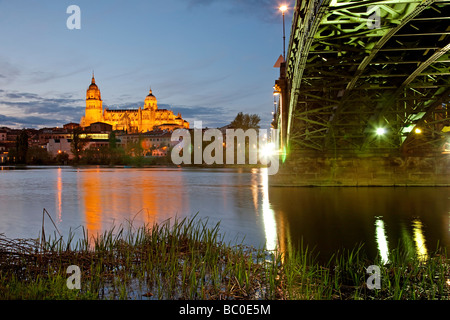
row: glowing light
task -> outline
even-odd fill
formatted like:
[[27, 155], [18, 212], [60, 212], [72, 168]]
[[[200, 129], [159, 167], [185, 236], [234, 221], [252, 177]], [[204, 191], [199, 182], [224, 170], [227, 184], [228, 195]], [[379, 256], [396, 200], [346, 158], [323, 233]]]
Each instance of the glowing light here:
[[286, 148], [287, 147], [283, 146], [281, 156], [282, 154], [282, 162], [284, 163], [286, 161], [287, 153]]
[[277, 85], [276, 84], [273, 88], [274, 92], [273, 90], [273, 95], [276, 96], [280, 95], [281, 93], [281, 88]]
[[384, 135], [386, 133], [386, 129], [384, 128], [377, 128], [376, 130], [376, 134], [379, 135]]
[[285, 5], [283, 5], [279, 7], [279, 10], [283, 12], [283, 14], [286, 10], [287, 12], [288, 7]]
[[450, 154], [450, 143], [448, 142], [446, 142], [443, 147], [443, 151], [442, 154]]
[[423, 131], [419, 128], [416, 128], [415, 131], [416, 134], [421, 134], [422, 132]]
[[275, 154], [276, 152], [275, 148], [275, 144], [273, 143], [267, 143], [261, 147], [259, 153], [264, 157], [269, 157]]

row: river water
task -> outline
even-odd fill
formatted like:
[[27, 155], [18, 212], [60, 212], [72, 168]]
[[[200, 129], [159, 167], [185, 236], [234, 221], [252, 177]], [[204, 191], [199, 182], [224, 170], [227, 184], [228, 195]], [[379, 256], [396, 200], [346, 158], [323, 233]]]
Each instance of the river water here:
[[212, 226], [220, 221], [220, 230], [227, 242], [242, 243], [260, 248], [285, 250], [288, 246], [308, 245], [325, 261], [334, 251], [345, 248], [351, 249], [361, 242], [371, 258], [378, 254], [388, 260], [388, 252], [401, 242], [408, 245], [410, 249], [425, 257], [433, 252], [438, 244], [445, 248], [450, 248], [450, 188], [445, 187], [357, 188], [308, 188], [268, 187], [267, 169], [166, 168], [38, 167], [17, 168], [0, 166], [0, 232], [10, 238], [37, 238], [41, 232], [44, 208], [50, 215], [54, 223], [45, 215], [44, 222], [46, 234], [55, 233], [57, 228], [65, 237], [70, 231], [82, 237], [82, 225], [91, 235], [111, 229], [113, 225], [127, 225], [131, 222], [136, 226], [146, 223], [159, 223], [168, 219], [190, 217], [197, 215], [198, 219], [207, 219]]

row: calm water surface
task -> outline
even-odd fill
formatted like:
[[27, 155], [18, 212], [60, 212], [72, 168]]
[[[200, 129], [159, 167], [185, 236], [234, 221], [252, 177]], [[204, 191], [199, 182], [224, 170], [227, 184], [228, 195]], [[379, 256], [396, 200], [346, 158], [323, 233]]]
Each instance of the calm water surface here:
[[[302, 242], [315, 249], [325, 259], [337, 249], [352, 248], [358, 243], [364, 243], [367, 253], [372, 256], [379, 254], [387, 259], [387, 250], [395, 247], [401, 241], [420, 254], [425, 255], [431, 254], [438, 244], [450, 249], [450, 188], [286, 188], [269, 188], [266, 169], [217, 169], [167, 168], [105, 168], [39, 167], [23, 169], [0, 167], [0, 232], [11, 238], [38, 238], [42, 227], [43, 208], [49, 212], [59, 231], [66, 236], [70, 229], [81, 237], [83, 225], [92, 234], [108, 230], [114, 225], [127, 225], [131, 220], [135, 226], [145, 223], [161, 222], [174, 217], [189, 217], [198, 213], [198, 218], [208, 218], [212, 226], [220, 221], [220, 229], [227, 241], [240, 242], [260, 248], [274, 249], [277, 245], [283, 250], [291, 245], [295, 246]], [[46, 233], [55, 233], [55, 228], [48, 217], [44, 220]]]

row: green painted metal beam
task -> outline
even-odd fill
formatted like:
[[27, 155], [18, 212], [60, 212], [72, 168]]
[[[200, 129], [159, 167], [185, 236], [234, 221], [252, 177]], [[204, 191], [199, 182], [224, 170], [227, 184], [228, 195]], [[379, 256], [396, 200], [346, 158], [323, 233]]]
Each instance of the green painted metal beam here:
[[[450, 85], [448, 78], [450, 57], [448, 53], [450, 30], [446, 21], [450, 20], [449, 1], [416, 0], [402, 1], [372, 1], [332, 0], [328, 1], [298, 1], [293, 20], [286, 64], [289, 101], [287, 139], [298, 144], [302, 148], [308, 148], [325, 151], [329, 148], [357, 148], [362, 149], [376, 147], [399, 149], [414, 125], [423, 119], [412, 119], [435, 102]], [[390, 133], [383, 145], [374, 146], [372, 133], [378, 122], [390, 128]], [[374, 12], [378, 12], [373, 6], [379, 7], [380, 18], [384, 21], [379, 28], [368, 28]], [[447, 120], [439, 119], [430, 123], [444, 125]], [[442, 112], [432, 114], [442, 116]]]

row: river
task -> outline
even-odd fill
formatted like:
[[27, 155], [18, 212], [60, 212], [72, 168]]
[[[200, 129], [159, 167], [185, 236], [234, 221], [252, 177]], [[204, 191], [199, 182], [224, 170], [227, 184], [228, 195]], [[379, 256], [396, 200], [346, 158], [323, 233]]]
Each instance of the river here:
[[388, 252], [402, 242], [424, 257], [432, 253], [438, 244], [445, 248], [450, 248], [450, 187], [410, 187], [308, 188], [268, 187], [267, 169], [167, 168], [37, 167], [16, 168], [12, 167], [0, 167], [0, 232], [10, 238], [37, 238], [41, 232], [44, 208], [52, 217], [43, 217], [46, 234], [56, 233], [56, 229], [66, 237], [70, 231], [81, 237], [83, 226], [92, 235], [111, 229], [115, 225], [137, 225], [159, 223], [169, 219], [191, 217], [197, 214], [197, 219], [207, 219], [212, 226], [220, 221], [220, 230], [226, 242], [241, 243], [259, 248], [284, 250], [290, 246], [297, 247], [300, 243], [311, 248], [325, 261], [334, 252], [343, 248], [352, 249], [359, 243], [364, 243], [364, 247], [369, 256], [379, 255], [388, 260]]

